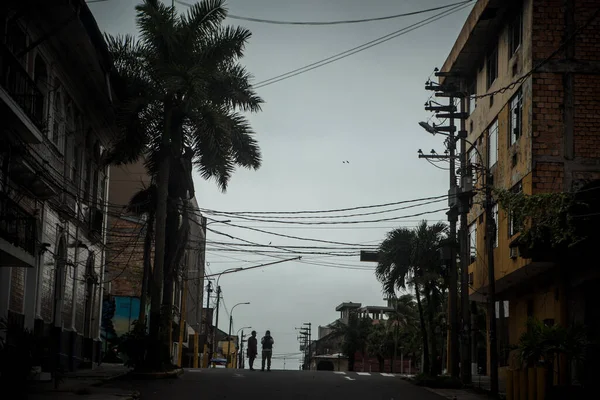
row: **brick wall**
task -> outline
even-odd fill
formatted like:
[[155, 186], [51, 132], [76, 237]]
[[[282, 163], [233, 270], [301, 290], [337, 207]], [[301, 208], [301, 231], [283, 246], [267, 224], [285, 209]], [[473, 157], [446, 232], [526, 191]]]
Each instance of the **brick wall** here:
[[[600, 158], [600, 76], [588, 75], [575, 75], [575, 107], [574, 138], [575, 156], [578, 157], [596, 159]], [[597, 45], [598, 50], [597, 53], [600, 54], [600, 39]]]
[[111, 295], [120, 296], [139, 297], [141, 291], [143, 272], [143, 253], [144, 231], [143, 223], [139, 223], [124, 219], [115, 217], [110, 219], [109, 224], [109, 232], [107, 242], [106, 277], [106, 282], [110, 282], [111, 288]]
[[532, 43], [533, 41], [532, 52], [533, 60], [543, 59], [547, 57], [557, 48], [561, 45], [565, 33], [564, 0], [534, 0], [533, 4], [532, 21]]
[[[585, 29], [580, 29], [597, 10], [600, 5], [596, 0], [572, 0], [569, 8], [564, 0], [535, 0], [533, 7], [532, 50], [534, 60], [538, 61], [549, 57], [557, 48], [561, 47], [548, 64], [546, 73], [533, 73], [532, 115], [533, 119], [533, 193], [572, 190], [584, 171], [588, 174], [600, 168], [594, 169], [600, 156], [600, 76], [590, 69], [581, 74], [581, 68], [585, 68], [587, 62], [598, 62], [600, 58], [600, 15]], [[567, 45], [562, 45], [568, 37], [572, 37]], [[577, 67], [575, 74], [572, 67]], [[574, 31], [578, 34], [571, 36]]]
[[[586, 28], [581, 30], [575, 43], [575, 58], [579, 60], [592, 61], [600, 61], [600, 16], [597, 16]], [[576, 27], [585, 25], [589, 19], [600, 5], [597, 0], [569, 0], [574, 1], [575, 15], [575, 23]]]

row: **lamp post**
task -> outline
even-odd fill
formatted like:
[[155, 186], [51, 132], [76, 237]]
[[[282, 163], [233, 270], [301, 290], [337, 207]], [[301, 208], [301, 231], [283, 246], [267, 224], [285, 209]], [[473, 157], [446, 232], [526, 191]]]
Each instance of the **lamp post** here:
[[216, 340], [218, 328], [219, 316], [219, 310], [221, 293], [221, 289], [219, 283], [220, 278], [224, 273], [229, 272], [236, 272], [241, 270], [244, 268], [238, 267], [236, 268], [230, 268], [223, 271], [218, 275], [216, 282], [216, 288], [217, 300], [216, 305], [215, 328], [213, 331], [213, 347], [212, 349], [213, 355], [216, 351]]
[[[250, 326], [239, 328], [236, 334], [239, 340], [239, 350], [238, 365], [238, 369], [243, 369], [244, 367], [243, 351], [244, 347], [243, 345], [244, 341], [244, 337], [245, 335], [243, 330], [245, 329], [249, 329], [253, 328]], [[240, 331], [242, 332], [241, 336], [239, 336]]]
[[[238, 303], [233, 306], [230, 313], [230, 318], [228, 334], [228, 355], [227, 353], [228, 359], [232, 358], [230, 356], [231, 336], [231, 332], [233, 320], [233, 312], [235, 308], [239, 305], [248, 305], [251, 303], [249, 302], [241, 302], [243, 303]], [[227, 363], [226, 368], [228, 368], [228, 364]]]

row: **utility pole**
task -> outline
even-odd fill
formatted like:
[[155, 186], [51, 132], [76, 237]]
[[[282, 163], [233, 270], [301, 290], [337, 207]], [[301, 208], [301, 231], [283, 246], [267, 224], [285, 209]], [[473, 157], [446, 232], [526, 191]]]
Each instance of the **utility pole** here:
[[[208, 360], [212, 354], [212, 350], [211, 353], [209, 356], [209, 351], [208, 344], [210, 328], [210, 322], [208, 316], [210, 304], [210, 298], [212, 291], [212, 284], [210, 280], [208, 280], [207, 289], [206, 309], [205, 322], [205, 339], [204, 343], [203, 354], [207, 358], [206, 367], [210, 366]], [[194, 363], [194, 367], [198, 369], [198, 365], [197, 354]], [[200, 300], [200, 309], [202, 308], [201, 299]]]
[[307, 369], [310, 370], [311, 358], [311, 347], [312, 339], [311, 341], [312, 329], [312, 324], [310, 323], [304, 323], [303, 325], [307, 326], [308, 332], [307, 354]]
[[447, 213], [449, 224], [448, 272], [448, 295], [449, 343], [447, 353], [448, 360], [447, 365], [451, 376], [458, 377], [459, 373], [458, 315], [458, 291], [457, 282], [458, 276], [456, 258], [456, 226], [458, 218], [458, 195], [460, 191], [456, 181], [456, 139], [455, 135], [456, 131], [455, 121], [457, 109], [454, 103], [455, 97], [448, 89], [441, 85], [428, 81], [425, 86], [426, 90], [441, 92], [443, 97], [449, 97], [449, 105], [445, 106], [431, 101], [425, 106], [425, 110], [437, 113], [446, 111], [446, 114], [437, 114], [439, 118], [445, 117], [449, 119], [449, 127], [434, 127], [433, 133], [444, 132], [448, 133], [447, 145], [448, 155], [441, 156], [427, 155], [419, 155], [420, 158], [443, 158], [449, 160], [449, 180], [448, 203], [450, 208]]
[[494, 249], [496, 230], [496, 222], [493, 213], [493, 203], [491, 181], [491, 176], [488, 169], [485, 167], [485, 175], [486, 179], [485, 186], [485, 193], [486, 245], [488, 264], [488, 305], [489, 330], [490, 362], [490, 390], [493, 396], [498, 393], [498, 362], [497, 345], [496, 314], [495, 309], [496, 299], [495, 290]]
[[[460, 217], [460, 228], [459, 235], [461, 270], [461, 313], [462, 317], [461, 344], [461, 366], [460, 370], [462, 384], [469, 384], [472, 382], [471, 367], [472, 363], [471, 342], [471, 322], [469, 292], [469, 276], [468, 267], [471, 262], [471, 252], [469, 239], [468, 215], [470, 208], [470, 201], [473, 191], [473, 182], [471, 169], [468, 165], [467, 145], [466, 118], [461, 118], [459, 135], [460, 143], [461, 186], [459, 211]], [[466, 105], [469, 97], [463, 95], [461, 99], [461, 114], [467, 115]]]
[[243, 362], [244, 362], [243, 358], [244, 340], [244, 332], [242, 329], [240, 339], [239, 362], [238, 369], [243, 369], [244, 367]]
[[[217, 286], [216, 293], [217, 297], [216, 304], [216, 315], [215, 324], [213, 332], [213, 340], [212, 347], [213, 357], [216, 352], [217, 348], [216, 349], [217, 344], [216, 341], [218, 329], [219, 309], [221, 293], [221, 289], [220, 286]], [[214, 369], [215, 365], [213, 365]]]

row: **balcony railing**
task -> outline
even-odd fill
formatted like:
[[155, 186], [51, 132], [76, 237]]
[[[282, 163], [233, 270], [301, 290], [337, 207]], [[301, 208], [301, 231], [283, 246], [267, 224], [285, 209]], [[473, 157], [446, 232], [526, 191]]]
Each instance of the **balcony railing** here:
[[44, 121], [43, 115], [44, 103], [44, 97], [40, 90], [19, 61], [5, 45], [0, 44], [0, 85], [5, 89], [24, 112], [39, 129], [43, 129]]
[[33, 256], [35, 252], [35, 218], [27, 213], [12, 200], [4, 195], [0, 195], [0, 237], [15, 246], [22, 249]]

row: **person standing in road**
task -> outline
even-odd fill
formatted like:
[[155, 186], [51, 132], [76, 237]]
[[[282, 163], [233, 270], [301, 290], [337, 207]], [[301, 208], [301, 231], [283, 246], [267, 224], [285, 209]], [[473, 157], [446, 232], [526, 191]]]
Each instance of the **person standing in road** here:
[[257, 355], [257, 344], [256, 331], [252, 331], [251, 336], [248, 340], [247, 345], [248, 343], [247, 357], [248, 355], [250, 370], [254, 371], [253, 365], [255, 359]]
[[267, 371], [270, 371], [271, 367], [272, 350], [273, 348], [274, 340], [271, 335], [269, 330], [267, 330], [264, 337], [261, 339], [262, 351], [262, 371], [266, 370], [265, 369], [265, 362], [267, 362]]

